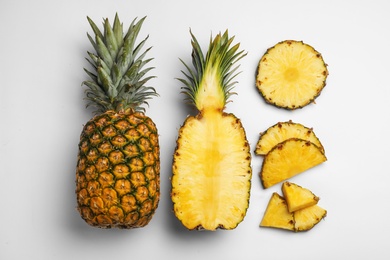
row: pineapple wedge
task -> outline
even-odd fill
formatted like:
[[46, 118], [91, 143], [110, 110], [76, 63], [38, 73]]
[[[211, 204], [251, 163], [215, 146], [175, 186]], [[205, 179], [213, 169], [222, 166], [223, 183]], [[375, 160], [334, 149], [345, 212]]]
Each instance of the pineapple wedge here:
[[294, 212], [293, 215], [294, 213], [295, 228], [294, 226], [295, 231], [306, 231], [311, 229], [323, 219], [326, 217], [327, 211], [319, 206], [318, 205], [314, 205]]
[[325, 155], [318, 146], [308, 141], [296, 138], [290, 138], [276, 145], [264, 158], [260, 174], [261, 181], [264, 188], [270, 187], [282, 181], [284, 181], [300, 173], [326, 161], [327, 159]]
[[284, 198], [286, 199], [289, 212], [294, 212], [317, 204], [319, 200], [319, 198], [308, 189], [302, 187], [294, 183], [292, 183], [287, 181], [282, 184], [282, 190]]
[[294, 231], [294, 220], [293, 213], [289, 212], [287, 206], [286, 200], [281, 196], [278, 193], [274, 192], [270, 199], [262, 220], [260, 224], [261, 227], [270, 227], [283, 229], [290, 230]]
[[275, 192], [271, 195], [267, 208], [262, 219], [260, 223], [260, 227], [266, 227], [282, 229], [296, 232], [307, 231], [311, 229], [323, 219], [326, 217], [327, 211], [317, 205], [310, 206], [306, 208], [293, 212], [289, 212], [287, 202], [284, 197]]
[[313, 131], [313, 129], [298, 123], [295, 123], [290, 120], [285, 122], [280, 122], [268, 128], [265, 132], [261, 133], [258, 141], [256, 146], [255, 153], [258, 155], [266, 155], [273, 147], [279, 143], [291, 138], [297, 138], [309, 141], [313, 143], [319, 147], [323, 153], [324, 152], [324, 148], [319, 140]]
[[274, 105], [278, 107], [291, 110], [303, 107], [313, 102], [318, 97], [325, 86], [328, 73], [327, 66], [322, 57], [323, 56], [311, 46], [300, 41], [288, 40], [280, 42], [266, 51], [259, 62], [256, 80], [256, 86], [266, 102]]

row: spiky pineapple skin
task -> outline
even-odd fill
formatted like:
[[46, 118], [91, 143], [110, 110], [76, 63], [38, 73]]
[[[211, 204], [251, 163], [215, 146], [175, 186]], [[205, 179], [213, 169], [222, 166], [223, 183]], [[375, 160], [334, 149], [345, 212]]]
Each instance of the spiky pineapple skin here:
[[115, 227], [127, 229], [145, 226], [149, 223], [158, 206], [160, 195], [160, 152], [157, 128], [152, 120], [141, 112], [120, 113], [110, 110], [91, 119], [84, 127], [80, 137], [77, 167], [76, 172], [76, 186], [77, 208], [81, 216], [89, 225], [104, 228], [111, 228]]

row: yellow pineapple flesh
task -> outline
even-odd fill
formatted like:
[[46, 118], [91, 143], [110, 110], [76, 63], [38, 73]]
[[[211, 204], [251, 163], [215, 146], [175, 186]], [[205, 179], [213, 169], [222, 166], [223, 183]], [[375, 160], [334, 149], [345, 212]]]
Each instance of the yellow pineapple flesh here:
[[328, 73], [327, 66], [324, 61], [321, 54], [311, 46], [301, 41], [287, 40], [278, 43], [272, 47], [268, 49], [259, 62], [256, 80], [256, 85], [262, 96], [264, 97], [265, 101], [278, 107], [289, 109], [291, 110], [303, 107], [313, 102], [318, 97], [325, 86]]
[[234, 114], [223, 112], [228, 98], [231, 94], [231, 80], [235, 69], [230, 67], [243, 56], [242, 52], [237, 52], [239, 44], [231, 46], [233, 38], [229, 37], [227, 31], [223, 34], [218, 34], [210, 43], [207, 55], [204, 57], [197, 41], [192, 33], [193, 58], [194, 70], [190, 69], [183, 61], [189, 72], [181, 82], [185, 84], [184, 93], [188, 95], [188, 99], [199, 111], [197, 115], [188, 117], [180, 129], [173, 159], [171, 184], [172, 184], [171, 196], [175, 215], [188, 230], [199, 230], [234, 229], [245, 217], [249, 203], [252, 170], [250, 149], [242, 123]]
[[306, 231], [311, 229], [323, 219], [325, 218], [327, 214], [326, 210], [317, 205], [313, 205], [313, 206], [308, 207], [294, 212], [295, 227], [295, 231]]
[[285, 198], [278, 194], [279, 193], [274, 192], [271, 197], [268, 203], [266, 210], [260, 223], [260, 227], [265, 227], [281, 229], [292, 231], [296, 232], [307, 231], [311, 229], [323, 219], [326, 217], [327, 211], [317, 205], [309, 206], [305, 208], [292, 212], [288, 211], [288, 204]]
[[302, 187], [294, 183], [292, 183], [287, 181], [282, 184], [282, 189], [283, 195], [287, 202], [289, 212], [294, 212], [298, 210], [312, 206], [318, 203], [319, 199], [319, 198], [308, 189]]
[[310, 141], [316, 145], [324, 152], [324, 148], [318, 138], [315, 134], [312, 128], [309, 128], [301, 124], [290, 121], [280, 122], [270, 127], [264, 132], [260, 134], [260, 137], [256, 145], [255, 153], [258, 155], [266, 155], [273, 147], [282, 142], [288, 139], [293, 138], [298, 138], [304, 140]]
[[276, 145], [264, 158], [260, 174], [260, 177], [264, 188], [270, 187], [280, 182], [288, 179], [326, 161], [327, 159], [325, 155], [318, 146], [308, 141], [296, 138], [290, 138]]
[[241, 221], [248, 207], [249, 191], [250, 185], [249, 181], [250, 177], [248, 147], [241, 122], [233, 114], [207, 113], [203, 116], [193, 117], [188, 117], [179, 133], [180, 137], [177, 142], [177, 148], [174, 158], [173, 170], [175, 174], [172, 180], [172, 196], [175, 207], [175, 212], [178, 217], [188, 229], [198, 229], [201, 225], [203, 229], [212, 230], [217, 228], [232, 229]]
[[261, 227], [268, 227], [284, 229], [293, 231], [295, 223], [293, 213], [289, 212], [287, 207], [287, 203], [285, 199], [281, 196], [278, 193], [274, 192], [271, 197], [269, 201], [265, 212], [260, 224]]

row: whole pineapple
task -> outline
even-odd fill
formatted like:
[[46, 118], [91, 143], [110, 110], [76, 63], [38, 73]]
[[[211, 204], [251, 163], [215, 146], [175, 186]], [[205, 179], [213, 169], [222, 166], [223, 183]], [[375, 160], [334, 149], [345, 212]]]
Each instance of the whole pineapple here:
[[151, 219], [159, 203], [160, 191], [160, 173], [159, 144], [157, 128], [152, 120], [144, 114], [145, 109], [141, 106], [147, 103], [146, 100], [157, 94], [154, 88], [145, 86], [146, 81], [154, 77], [143, 77], [152, 67], [142, 68], [152, 59], [143, 59], [150, 48], [141, 51], [148, 37], [136, 45], [136, 39], [145, 18], [138, 20], [134, 19], [125, 35], [122, 26], [117, 14], [112, 27], [108, 19], [103, 20], [104, 32], [100, 31], [94, 22], [89, 17], [88, 20], [95, 35], [95, 40], [88, 34], [89, 38], [97, 54], [88, 52], [89, 57], [88, 61], [93, 66], [93, 71], [85, 70], [92, 80], [82, 82], [86, 87], [86, 97], [89, 105], [97, 107], [97, 115], [90, 120], [84, 127], [80, 138], [76, 178], [77, 209], [85, 221], [92, 226], [107, 228], [117, 227], [126, 229], [145, 226]]
[[204, 56], [196, 39], [192, 33], [192, 61], [195, 68], [191, 69], [183, 62], [189, 73], [183, 72], [186, 78], [179, 80], [185, 85], [183, 88], [190, 102], [198, 109], [199, 113], [195, 116], [189, 116], [180, 129], [173, 161], [173, 169], [171, 197], [174, 205], [174, 213], [186, 228], [191, 230], [196, 229], [214, 230], [219, 229], [233, 229], [244, 219], [249, 203], [252, 170], [251, 169], [251, 156], [245, 132], [241, 122], [234, 114], [223, 111], [228, 100], [232, 93], [233, 81], [237, 67], [231, 67], [245, 55], [242, 51], [238, 52], [239, 44], [231, 46], [234, 37], [229, 37], [227, 31], [223, 34], [219, 34], [211, 41], [206, 55]]

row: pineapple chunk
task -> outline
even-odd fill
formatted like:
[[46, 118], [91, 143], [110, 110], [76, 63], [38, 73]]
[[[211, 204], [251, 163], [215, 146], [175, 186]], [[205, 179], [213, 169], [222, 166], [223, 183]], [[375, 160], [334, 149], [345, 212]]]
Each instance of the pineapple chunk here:
[[260, 224], [261, 227], [268, 227], [279, 228], [289, 230], [294, 230], [294, 219], [293, 214], [288, 211], [286, 200], [281, 196], [278, 193], [274, 192], [270, 199], [262, 220]]
[[261, 59], [258, 66], [258, 70], [256, 78], [256, 85], [260, 93], [264, 97], [265, 101], [278, 107], [292, 110], [303, 107], [313, 102], [318, 97], [325, 86], [328, 73], [327, 67], [320, 53], [316, 51], [313, 47], [300, 41], [285, 40], [268, 49]]
[[287, 181], [282, 184], [282, 191], [285, 198], [286, 199], [289, 212], [294, 212], [317, 204], [319, 200], [319, 197], [318, 197], [311, 192], [311, 191], [296, 184]]
[[289, 212], [288, 209], [287, 202], [284, 197], [280, 196], [278, 193], [274, 192], [271, 197], [268, 204], [267, 208], [262, 219], [260, 223], [260, 227], [268, 227], [288, 230], [297, 232], [310, 230], [324, 218], [326, 217], [327, 211], [317, 205], [310, 206], [300, 210], [293, 212]]
[[318, 146], [308, 141], [296, 138], [292, 138], [278, 144], [265, 156], [260, 174], [260, 177], [264, 188], [270, 187], [277, 183], [281, 182], [326, 161], [327, 159], [325, 155]]
[[270, 127], [264, 132], [260, 134], [259, 140], [256, 146], [255, 153], [258, 155], [266, 155], [273, 147], [279, 143], [291, 138], [297, 138], [309, 141], [317, 145], [324, 153], [324, 149], [320, 141], [314, 133], [312, 128], [309, 128], [299, 123], [295, 123], [290, 120], [286, 122], [280, 122]]
[[327, 211], [319, 206], [318, 205], [314, 205], [294, 212], [295, 227], [295, 231], [306, 231], [311, 229], [317, 224], [324, 218], [326, 217]]

